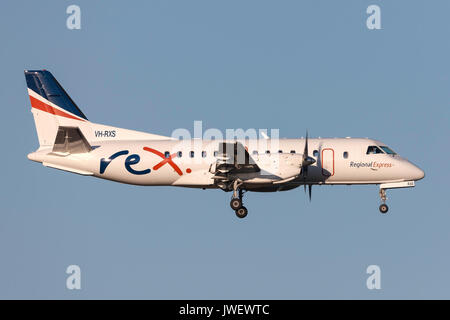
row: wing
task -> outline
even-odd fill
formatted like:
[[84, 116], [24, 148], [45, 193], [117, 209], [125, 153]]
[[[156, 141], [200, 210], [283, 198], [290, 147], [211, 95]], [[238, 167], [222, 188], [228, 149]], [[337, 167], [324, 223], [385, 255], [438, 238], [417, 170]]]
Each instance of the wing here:
[[230, 174], [251, 173], [260, 172], [260, 169], [243, 145], [238, 142], [233, 143], [220, 143], [219, 150], [217, 158], [216, 171], [222, 173], [226, 174]]

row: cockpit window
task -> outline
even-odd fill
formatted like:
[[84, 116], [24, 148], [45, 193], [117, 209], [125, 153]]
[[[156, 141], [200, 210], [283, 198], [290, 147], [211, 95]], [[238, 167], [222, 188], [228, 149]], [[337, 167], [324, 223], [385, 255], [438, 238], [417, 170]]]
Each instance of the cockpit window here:
[[382, 154], [383, 152], [379, 147], [375, 146], [369, 146], [367, 150], [366, 154]]
[[396, 155], [396, 151], [395, 153], [393, 150], [386, 146], [381, 146], [379, 147], [388, 154], [392, 155]]

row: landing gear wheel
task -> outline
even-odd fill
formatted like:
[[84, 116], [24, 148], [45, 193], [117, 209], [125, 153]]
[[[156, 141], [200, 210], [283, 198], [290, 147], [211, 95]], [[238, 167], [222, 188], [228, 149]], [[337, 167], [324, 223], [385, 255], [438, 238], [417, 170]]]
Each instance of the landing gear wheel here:
[[237, 217], [241, 219], [246, 217], [248, 213], [248, 212], [247, 208], [242, 206], [243, 207], [241, 207], [236, 210], [235, 211]]
[[230, 203], [230, 207], [234, 210], [237, 210], [242, 207], [242, 200], [238, 198], [233, 198]]
[[387, 213], [389, 208], [388, 207], [386, 204], [381, 204], [379, 208], [379, 209], [382, 214], [386, 214]]

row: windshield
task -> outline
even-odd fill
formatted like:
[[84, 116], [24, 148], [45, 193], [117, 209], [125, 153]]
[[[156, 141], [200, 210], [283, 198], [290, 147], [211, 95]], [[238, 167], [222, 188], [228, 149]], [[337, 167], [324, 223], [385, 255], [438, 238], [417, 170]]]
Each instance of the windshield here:
[[384, 152], [388, 154], [395, 155], [397, 154], [393, 151], [393, 150], [386, 146], [380, 146], [381, 150], [382, 148]]
[[379, 148], [376, 146], [369, 146], [367, 150], [366, 154], [383, 154], [383, 151]]

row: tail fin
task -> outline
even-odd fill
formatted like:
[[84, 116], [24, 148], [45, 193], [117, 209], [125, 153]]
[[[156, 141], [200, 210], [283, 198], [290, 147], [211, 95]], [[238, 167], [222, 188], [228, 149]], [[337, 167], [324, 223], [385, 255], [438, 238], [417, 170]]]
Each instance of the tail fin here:
[[[50, 72], [45, 70], [25, 70], [25, 74], [31, 105], [40, 146], [40, 148], [49, 148], [54, 146], [54, 151], [68, 150], [75, 152], [80, 152], [91, 149], [89, 144], [95, 144], [105, 141], [130, 140], [170, 140], [174, 138], [159, 135], [114, 127], [90, 122]], [[60, 141], [66, 134], [78, 137], [76, 141], [85, 144], [83, 148], [74, 147], [71, 143], [75, 141], [69, 141], [67, 145]]]
[[25, 70], [25, 74], [31, 105], [40, 146], [53, 146], [57, 134], [59, 126], [74, 127], [80, 126], [80, 122], [88, 122], [87, 118], [49, 71], [43, 70]]

